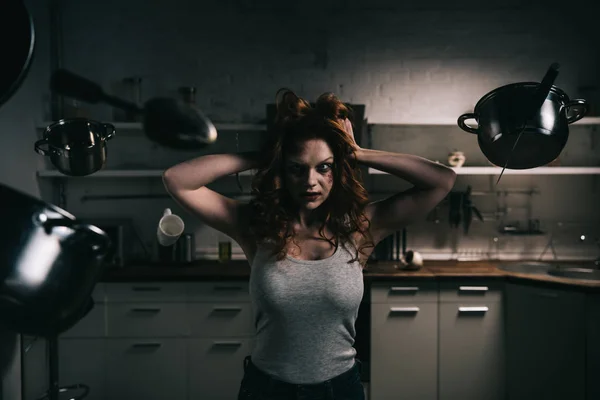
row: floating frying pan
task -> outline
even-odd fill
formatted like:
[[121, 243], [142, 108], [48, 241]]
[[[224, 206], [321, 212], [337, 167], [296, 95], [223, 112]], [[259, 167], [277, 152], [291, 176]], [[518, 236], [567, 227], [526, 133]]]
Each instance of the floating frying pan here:
[[34, 51], [35, 35], [33, 21], [22, 0], [0, 0], [0, 54], [2, 54], [2, 72], [0, 72], [0, 106], [7, 102], [20, 87], [28, 72], [33, 56]]

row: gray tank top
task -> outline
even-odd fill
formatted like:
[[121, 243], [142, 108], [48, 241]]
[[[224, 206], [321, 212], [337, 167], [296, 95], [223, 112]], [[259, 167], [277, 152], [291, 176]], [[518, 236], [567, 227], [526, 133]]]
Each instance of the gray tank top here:
[[269, 251], [259, 247], [251, 267], [249, 290], [254, 309], [256, 333], [255, 345], [251, 355], [253, 363], [264, 372], [286, 382], [298, 384], [308, 384], [322, 382], [343, 373], [353, 366], [356, 352], [353, 347], [355, 336], [355, 323], [364, 290], [362, 270], [359, 262], [348, 263], [353, 257], [352, 246], [348, 249], [340, 244], [331, 257], [320, 260], [300, 260], [288, 256], [280, 262], [271, 256]]

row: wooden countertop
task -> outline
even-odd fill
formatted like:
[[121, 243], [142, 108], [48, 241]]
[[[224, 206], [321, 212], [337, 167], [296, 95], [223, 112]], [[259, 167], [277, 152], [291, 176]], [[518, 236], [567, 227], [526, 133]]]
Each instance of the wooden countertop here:
[[[412, 280], [485, 279], [503, 279], [509, 281], [524, 283], [539, 284], [552, 287], [600, 292], [600, 281], [595, 281], [556, 277], [545, 274], [538, 275], [510, 272], [498, 269], [498, 265], [502, 264], [527, 262], [527, 260], [515, 261], [444, 261], [426, 260], [422, 269], [410, 271], [397, 268], [400, 263], [391, 261], [384, 261], [368, 264], [364, 272], [365, 281]], [[249, 278], [250, 268], [246, 261], [232, 261], [225, 264], [209, 260], [200, 260], [189, 264], [171, 265], [149, 263], [142, 265], [128, 266], [116, 269], [108, 269], [103, 277], [102, 282], [161, 281], [243, 280]], [[593, 263], [589, 261], [567, 261], [568, 265], [577, 265], [582, 267], [593, 268]]]

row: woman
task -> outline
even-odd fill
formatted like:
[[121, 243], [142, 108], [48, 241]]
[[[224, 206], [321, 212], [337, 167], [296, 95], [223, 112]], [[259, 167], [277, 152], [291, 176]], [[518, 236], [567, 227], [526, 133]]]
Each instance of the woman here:
[[[228, 235], [241, 246], [251, 266], [250, 291], [254, 307], [256, 330], [255, 347], [244, 363], [244, 375], [238, 399], [365, 399], [360, 378], [360, 365], [354, 348], [355, 322], [363, 293], [362, 269], [375, 245], [389, 235], [414, 221], [421, 219], [443, 199], [455, 184], [455, 174], [452, 169], [416, 156], [360, 148], [354, 139], [349, 109], [332, 94], [321, 95], [313, 107], [286, 88], [278, 92], [277, 108], [278, 112], [272, 139], [260, 154], [219, 154], [202, 156], [167, 169], [163, 178], [167, 191], [182, 205], [211, 227]], [[412, 183], [413, 188], [376, 202], [368, 202], [367, 193], [359, 181], [359, 164], [387, 172]], [[253, 184], [253, 200], [246, 203], [231, 199], [206, 188], [214, 180], [249, 169], [257, 169]]]

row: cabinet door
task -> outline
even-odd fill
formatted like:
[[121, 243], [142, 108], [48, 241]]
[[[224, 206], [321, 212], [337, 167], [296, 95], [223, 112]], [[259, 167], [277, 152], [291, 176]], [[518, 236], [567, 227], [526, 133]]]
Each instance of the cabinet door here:
[[221, 339], [189, 339], [189, 399], [231, 400], [236, 399], [244, 373], [243, 362], [245, 357], [251, 354], [253, 344], [253, 340], [249, 338], [233, 338], [229, 337]]
[[600, 295], [588, 295], [587, 300], [587, 314], [586, 318], [587, 322], [587, 336], [586, 340], [587, 346], [587, 392], [586, 396], [587, 400], [595, 400], [600, 399]]
[[507, 367], [509, 400], [518, 400], [542, 399], [547, 400], [583, 400], [585, 396], [585, 362], [584, 295], [580, 293], [538, 287], [510, 284], [507, 288]]
[[438, 332], [437, 318], [438, 306], [436, 302], [420, 303], [372, 304], [371, 327], [371, 365], [370, 400], [396, 400], [400, 399], [423, 400], [437, 400], [437, 344]]
[[439, 370], [439, 400], [505, 400], [505, 378], [503, 315], [502, 302], [480, 302], [478, 303], [444, 303], [440, 305]]
[[[86, 385], [91, 389], [86, 400], [104, 400], [106, 396], [105, 370], [106, 356], [105, 340], [100, 338], [83, 338], [79, 339], [72, 338], [59, 340], [59, 380], [60, 386], [66, 386], [76, 384], [82, 384]], [[70, 395], [77, 395], [81, 391], [73, 391]]]
[[106, 365], [107, 393], [107, 399], [114, 400], [129, 400], [133, 399], [154, 400], [186, 400], [187, 393], [186, 388], [187, 376], [186, 339], [168, 339], [139, 338], [135, 339], [106, 339], [107, 359]]

